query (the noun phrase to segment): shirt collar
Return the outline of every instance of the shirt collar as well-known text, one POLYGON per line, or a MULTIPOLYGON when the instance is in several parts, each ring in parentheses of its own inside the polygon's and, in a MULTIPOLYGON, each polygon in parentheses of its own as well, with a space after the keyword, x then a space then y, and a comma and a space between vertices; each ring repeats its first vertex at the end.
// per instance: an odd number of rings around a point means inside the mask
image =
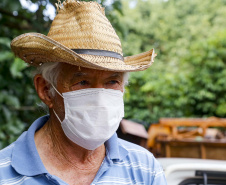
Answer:
POLYGON ((120 160, 120 161, 124 159, 128 154, 128 151, 123 147, 119 141, 117 134, 115 133, 110 139, 105 142, 106 152, 110 160, 114 161, 115 160, 120 160))
POLYGON ((19 174, 27 176, 33 176, 45 173, 47 173, 47 171, 44 166, 41 160, 35 145, 34 136, 35 132, 39 129, 48 121, 49 117, 48 115, 37 119, 30 127, 27 132, 24 132, 18 139, 15 143, 15 144, 12 155, 12 166, 19 174))
MULTIPOLYGON (((34 139, 35 132, 39 129, 48 121, 50 115, 46 115, 37 119, 30 127, 27 132, 24 132, 18 139, 15 143, 15 144, 12 155, 12 166, 19 174, 27 176, 32 176, 49 173, 48 172, 42 162, 37 150, 34 139)), ((110 139, 105 142, 106 151, 107 155, 108 158, 113 161, 118 160, 122 160, 127 156, 128 152, 120 143, 118 139, 116 132, 110 139)))

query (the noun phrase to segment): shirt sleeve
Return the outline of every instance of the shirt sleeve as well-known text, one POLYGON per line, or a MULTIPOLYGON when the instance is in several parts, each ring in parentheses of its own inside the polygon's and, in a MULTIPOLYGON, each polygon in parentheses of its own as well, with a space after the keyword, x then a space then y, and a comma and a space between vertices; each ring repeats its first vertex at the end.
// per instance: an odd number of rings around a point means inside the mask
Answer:
POLYGON ((167 185, 167 182, 163 171, 157 171, 154 177, 153 181, 151 185, 167 185))
POLYGON ((153 167, 155 170, 154 177, 153 177, 151 185, 167 185, 167 183, 164 172, 161 165, 160 164, 153 156, 153 167))

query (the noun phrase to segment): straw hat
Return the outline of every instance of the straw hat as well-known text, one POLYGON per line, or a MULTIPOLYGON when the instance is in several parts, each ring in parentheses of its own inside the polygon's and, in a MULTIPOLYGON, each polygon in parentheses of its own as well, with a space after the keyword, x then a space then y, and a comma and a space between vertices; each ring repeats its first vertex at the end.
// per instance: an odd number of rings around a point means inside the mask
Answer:
POLYGON ((67 0, 62 3, 58 3, 57 7, 58 13, 53 21, 49 32, 47 36, 39 33, 29 33, 23 34, 15 38, 11 43, 11 47, 14 54, 29 64, 35 66, 41 65, 46 62, 63 62, 78 66, 102 70, 119 71, 138 71, 146 69, 153 63, 155 55, 154 53, 154 49, 137 55, 127 57, 123 57, 122 49, 120 40, 108 19, 106 18, 103 7, 96 2, 81 2, 74 0, 67 0))

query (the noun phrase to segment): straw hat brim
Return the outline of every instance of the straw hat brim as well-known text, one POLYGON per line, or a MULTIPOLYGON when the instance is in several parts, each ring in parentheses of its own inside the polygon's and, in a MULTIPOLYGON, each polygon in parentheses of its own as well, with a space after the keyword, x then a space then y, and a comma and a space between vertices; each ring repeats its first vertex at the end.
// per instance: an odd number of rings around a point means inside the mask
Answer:
POLYGON ((14 39, 11 43, 11 47, 14 54, 23 60, 27 63, 34 66, 39 66, 46 62, 62 62, 78 66, 95 69, 101 70, 112 71, 124 72, 141 71, 146 69, 151 66, 154 61, 155 54, 153 49, 149 51, 140 54, 127 57, 124 57, 124 61, 116 58, 111 57, 91 55, 85 54, 79 54, 75 52, 69 48, 54 40, 49 37, 39 33, 27 33, 19 36, 14 39))

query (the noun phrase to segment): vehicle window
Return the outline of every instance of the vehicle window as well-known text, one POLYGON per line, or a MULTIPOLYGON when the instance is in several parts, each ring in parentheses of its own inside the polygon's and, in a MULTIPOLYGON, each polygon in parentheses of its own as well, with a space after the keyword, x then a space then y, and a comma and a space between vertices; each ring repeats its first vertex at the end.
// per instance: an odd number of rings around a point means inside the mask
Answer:
POLYGON ((226 180, 220 179, 209 179, 207 183, 208 184, 204 184, 204 183, 203 179, 199 179, 196 178, 192 179, 187 179, 181 182, 179 185, 226 185, 226 180))

